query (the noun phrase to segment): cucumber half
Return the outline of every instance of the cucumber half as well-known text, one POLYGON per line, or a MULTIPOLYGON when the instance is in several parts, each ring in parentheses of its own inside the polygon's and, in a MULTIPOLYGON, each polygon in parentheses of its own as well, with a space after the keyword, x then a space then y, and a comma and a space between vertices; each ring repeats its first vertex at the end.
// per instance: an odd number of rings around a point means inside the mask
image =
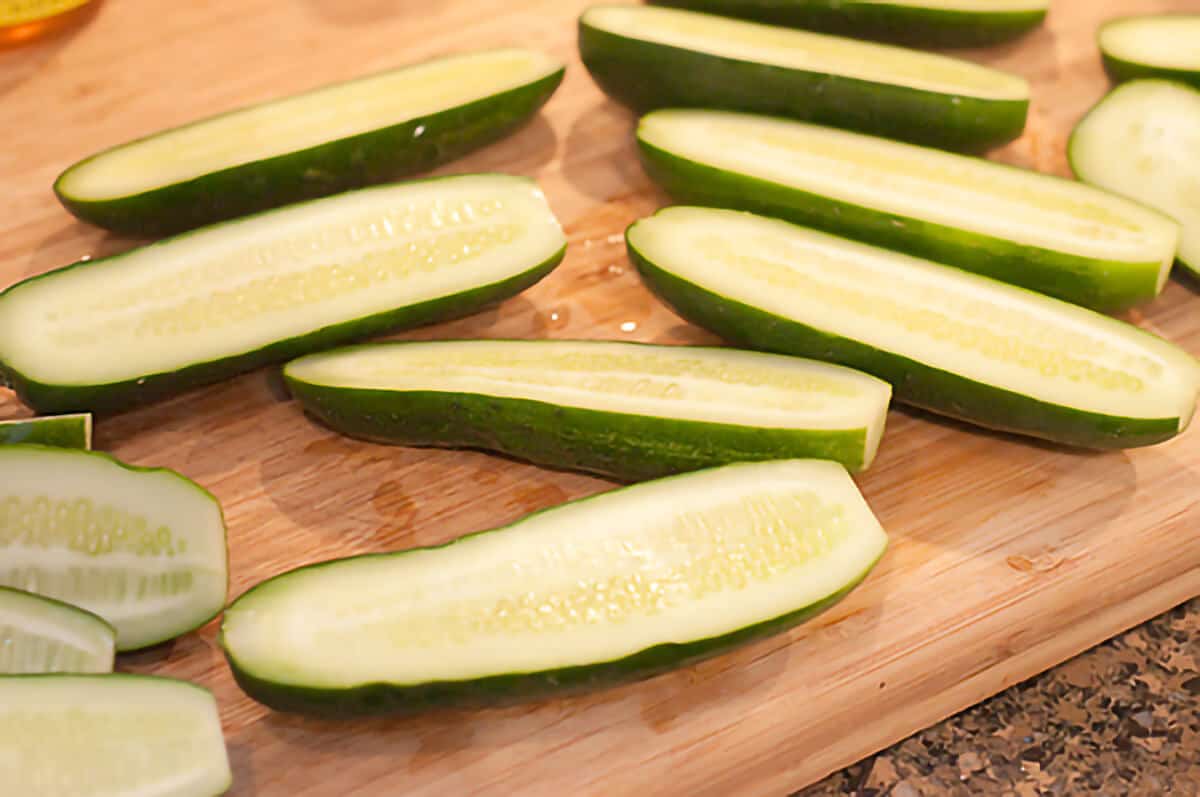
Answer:
POLYGON ((139 649, 167 640, 203 625, 219 613, 225 601, 228 577, 225 527, 218 501, 195 483, 169 470, 132 468, 100 453, 22 445, 0 447, 0 585, 30 591, 79 606, 100 616, 117 630, 117 650, 139 649))
POLYGON ((597 83, 614 98, 642 112, 665 107, 702 107, 774 114, 953 149, 979 150, 1017 138, 1024 128, 1029 100, 1029 84, 1021 77, 941 55, 673 9, 628 5, 592 7, 580 17, 579 42, 581 57, 597 83))
POLYGON ((1200 91, 1178 83, 1146 79, 1121 85, 1100 102, 1075 128, 1068 146, 1069 157, 1073 170, 1081 180, 1109 191, 1127 196, 1155 207, 1178 220, 1183 230, 1178 252, 1179 262, 1194 275, 1200 275, 1200 97, 1200 91))
POLYGON ((759 116, 699 110, 661 110, 644 116, 638 127, 638 141, 646 171, 680 201, 758 212, 966 269, 1099 310, 1121 310, 1160 293, 1172 266, 1179 235, 1178 225, 1161 214, 1136 203, 1075 182, 974 158, 804 123, 759 116))
POLYGON ((50 673, 106 673, 112 671, 115 651, 115 629, 101 618, 75 606, 24 591, 0 587, 0 675, 50 673))
POLYGON ((0 678, 0 758, 3 762, 5 794, 24 797, 209 797, 225 793, 233 782, 215 699, 207 690, 179 680, 117 673, 113 675, 36 675, 0 678))
POLYGON ((42 411, 117 410, 259 367, 390 330, 462 316, 521 291, 551 271, 565 253, 565 236, 536 184, 525 178, 496 175, 470 175, 365 189, 206 228, 121 255, 71 266, 21 283, 0 294, 0 360, 11 384, 26 402, 42 411))
POLYGON ((1183 430, 1192 417, 1200 383, 1200 364, 1181 349, 1135 327, 1088 310, 963 271, 746 213, 705 208, 675 207, 633 224, 626 235, 630 256, 650 286, 684 317, 746 347, 823 359, 863 370, 891 382, 898 400, 987 427, 1089 448, 1124 448, 1161 442, 1183 430))
POLYGON ((146 236, 171 233, 299 201, 389 180, 434 167, 498 139, 528 120, 549 98, 562 80, 564 65, 539 52, 522 49, 502 49, 446 57, 242 109, 160 133, 104 151, 68 168, 54 186, 63 205, 82 220, 124 233, 146 236))
POLYGON ((1108 22, 1099 30, 1098 41, 1106 71, 1114 81, 1156 77, 1186 82, 1200 89, 1200 15, 1179 14, 1126 17, 1108 22))
POLYGON ((832 459, 855 471, 867 467, 874 458, 885 423, 891 388, 886 382, 852 370, 812 361, 724 349, 583 341, 452 341, 424 343, 386 343, 309 356, 288 364, 283 373, 291 389, 307 411, 339 432, 377 442, 485 448, 548 466, 583 470, 632 481, 742 461, 797 458, 832 459))
POLYGON ((654 0, 655 4, 744 18, 766 23, 792 26, 857 37, 864 37, 927 47, 965 47, 989 45, 1018 37, 1043 24, 1050 0, 654 0))
POLYGON ((92 443, 92 415, 85 413, 5 421, 0 421, 0 445, 27 443, 77 449, 90 450, 92 443))
POLYGON ((257 586, 237 600, 225 613, 220 639, 237 680, 251 697, 280 710, 337 715, 369 714, 443 704, 478 705, 645 678, 793 626, 835 603, 864 578, 885 550, 887 538, 843 467, 830 461, 792 460, 738 464, 636 485, 541 512, 509 526, 438 547, 327 562, 286 573, 257 586))

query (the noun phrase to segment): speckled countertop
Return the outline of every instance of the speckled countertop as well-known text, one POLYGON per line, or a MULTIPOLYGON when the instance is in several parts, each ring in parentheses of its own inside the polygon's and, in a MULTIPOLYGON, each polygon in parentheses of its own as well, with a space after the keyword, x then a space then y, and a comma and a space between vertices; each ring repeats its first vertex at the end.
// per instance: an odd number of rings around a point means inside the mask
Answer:
POLYGON ((1196 599, 910 738, 795 795, 799 797, 923 797, 927 795, 1017 795, 1110 795, 1114 797, 1200 797, 1200 599, 1196 599))

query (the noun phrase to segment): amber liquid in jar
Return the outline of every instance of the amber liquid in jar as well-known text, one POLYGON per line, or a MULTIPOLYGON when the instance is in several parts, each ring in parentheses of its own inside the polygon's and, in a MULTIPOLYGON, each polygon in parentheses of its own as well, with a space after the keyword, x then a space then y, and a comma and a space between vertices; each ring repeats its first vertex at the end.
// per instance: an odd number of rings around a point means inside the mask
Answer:
POLYGON ((98 0, 0 0, 0 47, 17 45, 64 29, 82 20, 98 0))

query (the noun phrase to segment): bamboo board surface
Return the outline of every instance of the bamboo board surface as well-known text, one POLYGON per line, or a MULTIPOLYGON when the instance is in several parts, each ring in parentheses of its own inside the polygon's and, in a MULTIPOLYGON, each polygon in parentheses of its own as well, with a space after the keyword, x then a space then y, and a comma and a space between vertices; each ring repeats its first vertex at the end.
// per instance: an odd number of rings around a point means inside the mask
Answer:
MULTIPOLYGON (((234 795, 465 794, 765 794, 796 789, 1200 593, 1200 431, 1151 449, 1094 455, 1070 453, 894 409, 878 463, 859 483, 894 540, 885 562, 851 598, 805 627, 675 674, 597 694, 512 708, 355 723, 320 722, 272 714, 239 693, 217 649, 215 624, 158 649, 121 658, 121 669, 188 678, 213 689, 220 703, 235 774, 234 795)), ((636 164, 629 115, 599 94, 576 58, 574 20, 585 3, 574 0, 450 0, 434 4, 399 0, 107 1, 86 25, 62 37, 0 54, 0 286, 80 258, 118 251, 133 243, 75 222, 56 204, 49 187, 61 168, 99 148, 225 109, 443 53, 506 43, 543 48, 570 63, 568 78, 543 115, 516 136, 440 171, 504 170, 538 177, 571 237, 565 265, 533 289, 483 314, 402 337, 578 337, 688 343, 714 340, 671 314, 642 287, 626 260, 620 234, 628 223, 665 203, 636 164)), ((260 372, 97 423, 97 446, 134 463, 170 466, 201 482, 223 500, 230 528, 232 596, 280 570, 335 556, 436 543, 612 486, 597 479, 543 470, 478 453, 379 447, 340 439, 305 418, 270 373, 260 372)), ((1030 77, 1036 96, 1026 136, 994 156, 1011 163, 1067 175, 1063 146, 1072 125, 1106 88, 1092 39, 1099 20, 1131 12, 1200 9, 1196 2, 1058 0, 1046 28, 1014 44, 967 54, 1030 77)), ((1129 317, 1200 354, 1200 296, 1174 280, 1162 297, 1129 317)), ((0 419, 28 415, 10 394, 0 393, 0 419)))

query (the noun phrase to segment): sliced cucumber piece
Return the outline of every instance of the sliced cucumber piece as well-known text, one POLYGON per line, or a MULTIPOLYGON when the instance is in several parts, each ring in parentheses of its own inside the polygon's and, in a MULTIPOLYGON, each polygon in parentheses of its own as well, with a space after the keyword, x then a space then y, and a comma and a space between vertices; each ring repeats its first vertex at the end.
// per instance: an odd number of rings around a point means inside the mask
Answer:
POLYGON ((1072 168, 1081 180, 1104 189, 1136 199, 1162 211, 1178 220, 1183 228, 1177 259, 1193 274, 1200 275, 1200 91, 1173 82, 1149 80, 1128 83, 1118 87, 1097 105, 1074 129, 1068 148, 1072 168))
POLYGON ((728 210, 675 207, 633 224, 627 234, 629 254, 650 286, 684 317, 746 347, 824 359, 863 370, 891 382, 898 400, 987 427, 1084 447, 1119 448, 1153 444, 1174 436, 1191 421, 1200 384, 1200 364, 1181 349, 1135 327, 1088 310, 960 270, 812 231, 781 221, 728 210))
POLYGON ((665 107, 709 107, 774 114, 953 149, 979 150, 1014 139, 1023 131, 1029 102, 1029 84, 1020 77, 947 56, 666 8, 627 5, 592 7, 580 17, 579 42, 582 59, 601 89, 640 112, 665 107))
POLYGON ((155 677, 118 674, 114 675, 37 675, 0 678, 0 759, 3 763, 5 794, 26 797, 211 797, 225 793, 233 781, 215 700, 209 691, 185 682, 155 677))
POLYGON ((0 675, 48 673, 106 673, 112 671, 115 651, 115 629, 100 617, 75 606, 24 591, 0 587, 0 675))
POLYGON ((485 448, 550 466, 590 471, 624 480, 639 480, 740 461, 797 458, 833 459, 854 470, 866 468, 873 459, 884 427, 891 389, 886 382, 852 370, 812 361, 724 349, 578 341, 452 341, 425 343, 388 343, 314 355, 289 363, 283 374, 306 410, 339 432, 377 442, 485 448))
POLYGON ((171 233, 307 199, 393 179, 437 166, 506 135, 532 116, 551 96, 563 78, 563 64, 539 52, 522 49, 502 49, 446 57, 216 116, 106 150, 70 167, 59 177, 54 189, 66 208, 81 219, 120 232, 145 236, 171 233))
POLYGON ((0 360, 20 397, 40 411, 117 410, 275 362, 383 332, 465 315, 519 292, 548 274, 564 255, 565 237, 539 188, 529 179, 499 175, 471 175, 365 189, 199 230, 128 253, 76 265, 22 282, 0 295, 0 360))
POLYGON ((1049 6, 1049 0, 652 0, 657 4, 839 34, 930 47, 967 47, 993 44, 1021 36, 1043 23, 1049 6))
POLYGON ((36 446, 0 446, 0 584, 58 599, 94 612, 116 628, 118 650, 140 649, 178 636, 209 622, 224 606, 228 577, 225 528, 219 504, 213 496, 183 476, 167 470, 129 467, 104 454, 36 446))
POLYGON ((26 443, 77 449, 90 450, 92 443, 92 416, 86 413, 69 415, 51 416, 20 420, 0 421, 0 445, 26 443))
POLYGON ((683 202, 754 211, 959 267, 1100 310, 1120 310, 1153 297, 1162 290, 1175 256, 1180 229, 1172 220, 1141 205, 1077 183, 979 159, 803 123, 760 116, 699 110, 663 110, 646 115, 638 126, 638 141, 648 174, 683 202))
POLYGON ((1106 70, 1114 81, 1156 77, 1185 82, 1200 88, 1200 15, 1167 15, 1163 14, 1120 18, 1107 23, 1099 30, 1098 41, 1106 70))
POLYGON ((440 704, 482 704, 644 678, 793 626, 835 603, 864 578, 886 548, 887 538, 843 467, 830 461, 792 460, 732 465, 629 487, 538 513, 505 528, 463 538, 448 546, 351 558, 302 568, 262 583, 238 599, 225 613, 220 639, 237 680, 251 697, 280 710, 342 715, 375 713, 440 704))

